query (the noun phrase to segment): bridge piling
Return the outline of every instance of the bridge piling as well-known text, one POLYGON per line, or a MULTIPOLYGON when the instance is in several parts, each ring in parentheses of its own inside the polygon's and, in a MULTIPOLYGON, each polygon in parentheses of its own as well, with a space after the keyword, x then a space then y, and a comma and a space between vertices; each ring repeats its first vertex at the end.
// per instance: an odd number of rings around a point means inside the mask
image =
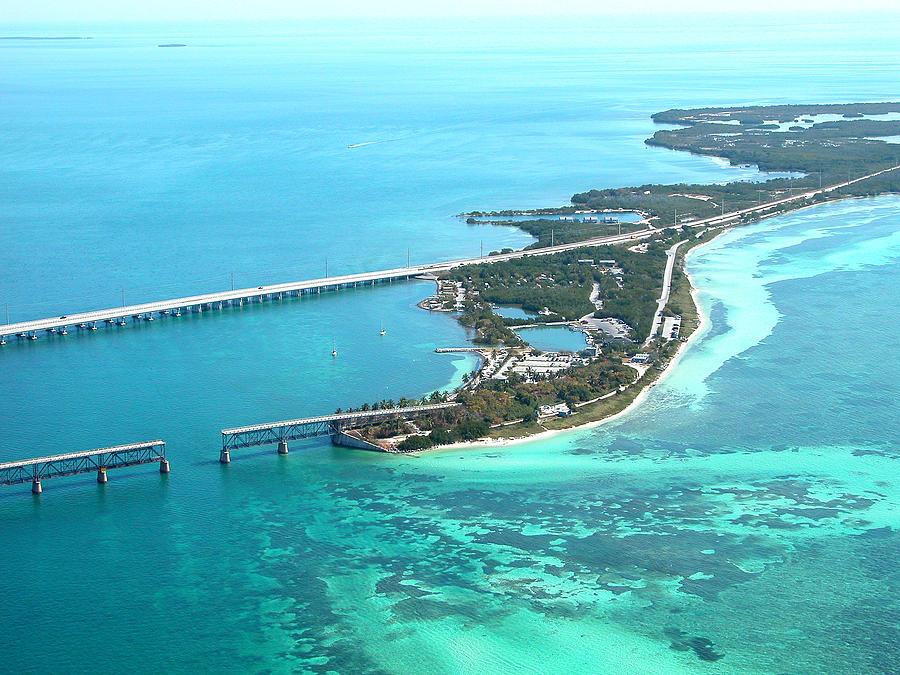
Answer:
POLYGON ((162 474, 170 474, 170 466, 168 460, 164 459, 159 462, 160 466, 158 471, 162 474))
POLYGON ((148 442, 114 446, 84 451, 78 451, 9 462, 0 463, 0 486, 19 484, 31 482, 33 494, 42 494, 42 480, 50 478, 90 473, 94 473, 98 484, 108 484, 108 469, 126 467, 159 462, 161 472, 169 472, 164 441, 157 440, 148 442))
POLYGON ((404 419, 420 414, 459 406, 461 404, 448 402, 423 405, 335 414, 222 430, 222 448, 220 454, 220 462, 227 464, 230 460, 230 450, 262 445, 277 444, 278 454, 285 455, 289 453, 288 442, 292 440, 299 440, 324 436, 343 435, 344 431, 378 423, 383 420, 404 419))

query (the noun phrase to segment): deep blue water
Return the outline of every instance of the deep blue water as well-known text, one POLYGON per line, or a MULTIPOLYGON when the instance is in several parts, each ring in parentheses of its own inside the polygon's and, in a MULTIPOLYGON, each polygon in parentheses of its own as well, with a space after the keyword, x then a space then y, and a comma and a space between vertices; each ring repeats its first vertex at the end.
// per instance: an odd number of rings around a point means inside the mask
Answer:
MULTIPOLYGON (((322 442, 298 443, 289 456, 246 450, 227 468, 215 462, 222 427, 325 412, 370 400, 418 395, 446 386, 473 366, 467 359, 432 352, 466 338, 451 317, 414 307, 433 287, 422 282, 388 286, 4 348, 0 355, 0 460, 158 437, 168 440, 173 473, 162 479, 146 467, 117 471, 103 488, 89 476, 48 481, 40 499, 17 487, 0 493, 0 567, 4 572, 2 663, 9 672, 192 672, 628 672, 896 672, 896 414, 896 317, 887 299, 897 296, 896 200, 882 199, 804 211, 708 248, 692 262, 713 322, 708 333, 644 405, 614 426, 519 446, 396 459, 336 448, 322 442), (710 638, 723 659, 702 661, 694 638, 710 638)), ((451 258, 529 242, 515 229, 460 224, 458 212, 557 205, 581 189, 642 183, 758 178, 756 171, 642 145, 654 129, 648 115, 668 107, 799 101, 889 100, 900 90, 897 18, 811 19, 786 15, 761 26, 748 19, 678 27, 621 20, 290 26, 251 34, 228 28, 85 28, 94 41, 0 43, 0 297, 14 321, 121 302, 208 290, 282 280, 340 272, 451 258)))

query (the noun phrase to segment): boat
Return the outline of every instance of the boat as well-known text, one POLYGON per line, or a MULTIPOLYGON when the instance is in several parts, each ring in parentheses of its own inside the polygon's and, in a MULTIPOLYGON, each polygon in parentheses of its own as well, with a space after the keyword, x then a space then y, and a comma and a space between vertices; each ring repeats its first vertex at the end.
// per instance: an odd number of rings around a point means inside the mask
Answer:
POLYGON ((332 357, 336 357, 338 354, 336 347, 333 342, 332 357))
POLYGON ((383 326, 383 322, 382 325, 380 332, 380 335, 383 336, 386 334, 386 331, 383 326))

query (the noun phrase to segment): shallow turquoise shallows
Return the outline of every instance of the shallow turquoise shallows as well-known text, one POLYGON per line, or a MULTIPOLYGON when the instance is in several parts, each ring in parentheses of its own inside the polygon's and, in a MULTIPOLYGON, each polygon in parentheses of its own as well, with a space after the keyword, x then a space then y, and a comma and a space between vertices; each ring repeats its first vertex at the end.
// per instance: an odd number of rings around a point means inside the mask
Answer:
MULTIPOLYGON (((420 395, 458 383, 475 364, 473 357, 434 353, 435 347, 463 345, 467 336, 450 316, 417 309, 434 284, 401 283, 8 346, 0 350, 0 461, 157 437, 167 440, 173 473, 162 478, 152 466, 114 470, 103 487, 90 474, 46 481, 38 498, 25 485, 0 489, 1 669, 11 673, 828 673, 896 673, 900 483, 898 469, 900 198, 884 197, 818 206, 728 233, 688 259, 709 322, 672 372, 635 410, 609 424, 518 445, 394 456, 331 447, 327 442, 294 443, 286 457, 269 447, 234 452, 230 466, 217 463, 221 428, 328 412, 367 401, 420 395)), ((889 100, 900 90, 896 19, 795 21, 781 16, 760 30, 721 19, 687 30, 614 21, 337 25, 239 34, 231 29, 84 30, 97 38, 82 42, 0 41, 0 297, 14 321, 122 302, 210 289, 279 280, 342 272, 456 257, 530 242, 518 230, 460 223, 460 211, 563 204, 576 189, 652 182, 760 177, 757 171, 643 146, 652 112, 670 107, 750 102, 889 100)))

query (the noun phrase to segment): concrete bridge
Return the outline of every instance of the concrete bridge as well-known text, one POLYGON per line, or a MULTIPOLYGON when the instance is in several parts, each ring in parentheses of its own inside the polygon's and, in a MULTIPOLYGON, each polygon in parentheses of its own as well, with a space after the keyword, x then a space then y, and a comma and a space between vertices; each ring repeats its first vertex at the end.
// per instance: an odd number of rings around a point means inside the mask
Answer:
POLYGON ((55 455, 12 462, 0 463, 0 485, 10 485, 28 482, 32 482, 32 494, 42 494, 42 480, 50 478, 97 471, 97 482, 103 484, 108 482, 107 469, 124 467, 157 462, 160 464, 160 473, 169 474, 169 463, 166 457, 165 441, 156 440, 144 443, 137 443, 55 455))
MULTIPOLYGON (((525 249, 509 253, 387 270, 263 286, 186 297, 15 323, 0 326, 0 346, 5 345, 10 338, 16 337, 22 340, 37 340, 40 335, 68 335, 69 329, 93 331, 104 325, 124 326, 131 322, 151 321, 163 317, 177 317, 186 312, 200 312, 287 298, 413 278, 434 278, 437 274, 461 265, 495 262, 530 256, 545 255, 583 247, 618 244, 653 236, 656 231, 649 223, 646 231, 591 238, 572 243, 534 249, 525 249)), ((778 199, 755 206, 691 222, 690 227, 725 227, 742 215, 761 215, 781 205, 827 193, 900 168, 894 166, 850 180, 778 199)))
POLYGON ((102 327, 121 326, 142 322, 151 322, 158 319, 179 317, 184 314, 214 311, 256 303, 302 297, 302 296, 405 280, 413 278, 434 279, 437 274, 457 266, 500 261, 529 256, 550 254, 582 247, 620 243, 650 236, 652 231, 590 239, 575 243, 537 249, 529 249, 503 254, 424 265, 300 281, 218 292, 27 321, 0 325, 0 347, 12 339, 35 341, 42 336, 67 336, 72 331, 94 331, 102 327))
POLYGON ((147 322, 164 317, 177 317, 189 313, 199 313, 247 304, 301 297, 307 295, 407 279, 421 274, 419 267, 398 269, 248 288, 172 299, 23 322, 8 324, 0 326, 0 344, 5 344, 12 336, 25 340, 36 340, 41 335, 67 335, 70 330, 92 331, 104 326, 124 326, 130 323, 147 322))
POLYGON ((277 444, 277 453, 282 454, 289 454, 288 441, 325 436, 339 436, 348 430, 375 424, 392 419, 406 419, 422 413, 460 406, 457 402, 434 404, 336 414, 248 426, 222 430, 222 449, 220 455, 220 463, 227 463, 231 461, 230 451, 236 449, 264 445, 277 444))

